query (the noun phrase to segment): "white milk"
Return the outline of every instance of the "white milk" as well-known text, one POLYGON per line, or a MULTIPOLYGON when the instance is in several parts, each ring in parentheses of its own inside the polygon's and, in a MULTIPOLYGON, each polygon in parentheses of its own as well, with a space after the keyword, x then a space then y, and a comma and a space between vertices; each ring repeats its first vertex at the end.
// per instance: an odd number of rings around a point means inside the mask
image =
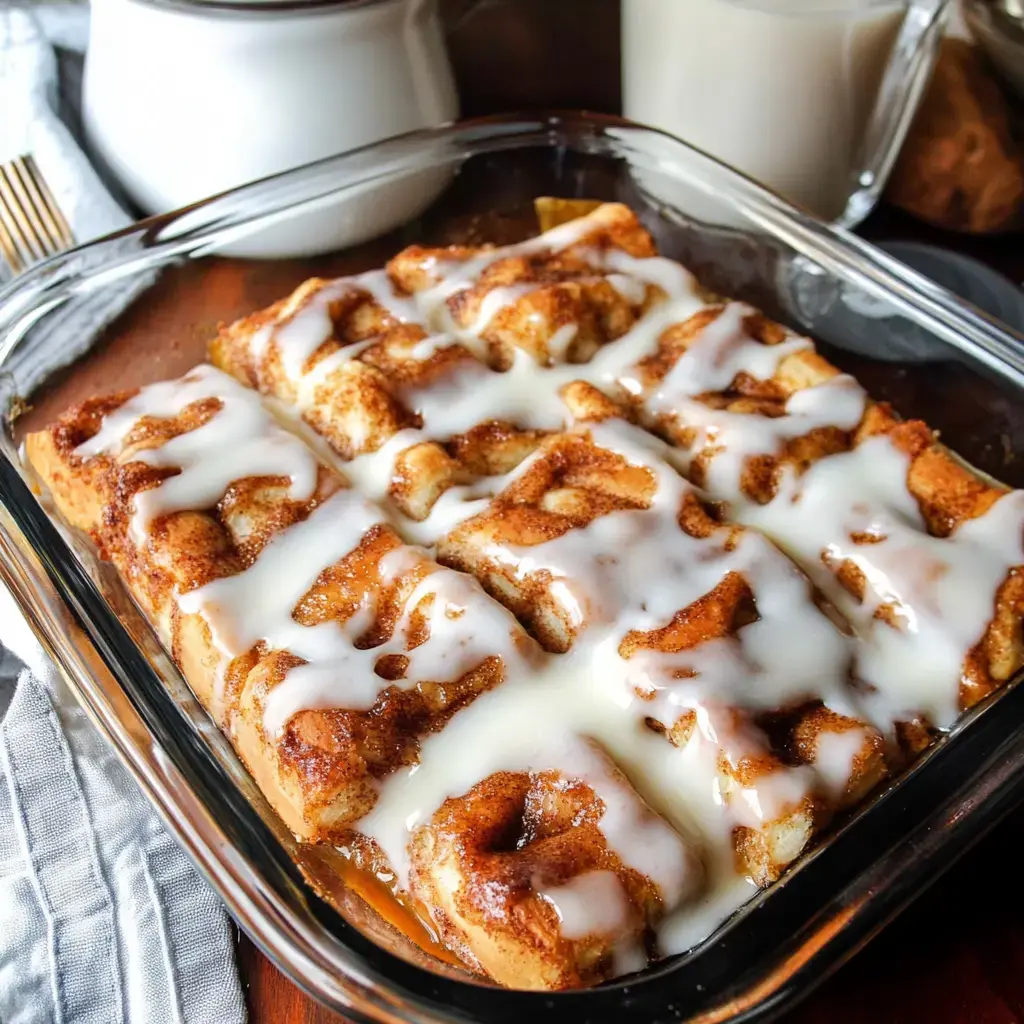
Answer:
POLYGON ((896 0, 623 0, 623 110, 629 118, 666 130, 757 179, 771 189, 831 220, 841 215, 859 162, 862 137, 905 12, 905 4, 896 0))

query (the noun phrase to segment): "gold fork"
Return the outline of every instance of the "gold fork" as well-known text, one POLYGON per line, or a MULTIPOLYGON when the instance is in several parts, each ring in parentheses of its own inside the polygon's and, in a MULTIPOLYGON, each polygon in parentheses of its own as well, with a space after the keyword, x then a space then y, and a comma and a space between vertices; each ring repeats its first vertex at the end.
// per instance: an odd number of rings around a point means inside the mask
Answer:
POLYGON ((0 254, 14 275, 20 273, 36 262, 58 253, 75 245, 75 240, 70 227, 31 155, 23 155, 0 165, 0 254))

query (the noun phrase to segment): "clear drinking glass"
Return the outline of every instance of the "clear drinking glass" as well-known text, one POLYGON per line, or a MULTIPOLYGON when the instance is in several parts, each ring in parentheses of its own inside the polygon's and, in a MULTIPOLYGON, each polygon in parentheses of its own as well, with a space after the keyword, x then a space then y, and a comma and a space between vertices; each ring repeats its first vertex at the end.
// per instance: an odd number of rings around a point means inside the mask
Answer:
POLYGON ((668 131, 750 176, 791 201, 845 227, 861 222, 875 204, 900 148, 935 61, 950 0, 622 0, 623 106, 627 117, 668 131))

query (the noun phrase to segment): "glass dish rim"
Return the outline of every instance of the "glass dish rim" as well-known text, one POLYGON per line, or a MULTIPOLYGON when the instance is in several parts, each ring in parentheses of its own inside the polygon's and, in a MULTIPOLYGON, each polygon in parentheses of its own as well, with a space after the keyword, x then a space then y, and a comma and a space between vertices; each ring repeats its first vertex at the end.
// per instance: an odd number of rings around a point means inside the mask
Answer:
MULTIPOLYGON (((1024 358, 1008 333, 946 292, 846 232, 817 222, 709 157, 662 133, 613 118, 559 113, 499 116, 414 132, 269 178, 107 236, 42 264, 0 292, 0 367, 31 324, 66 300, 132 274, 170 263, 179 255, 195 256, 238 236, 237 227, 253 230, 338 190, 387 177, 388 160, 413 161, 405 171, 423 169, 422 159, 441 146, 441 163, 484 153, 548 144, 630 158, 629 140, 657 141, 659 152, 682 154, 718 181, 716 186, 756 224, 806 254, 807 247, 838 275, 882 292, 902 311, 912 310, 917 321, 935 321, 938 335, 1018 387, 1024 385, 1024 358), (275 199, 279 202, 251 217, 239 212, 253 199, 275 199), (289 187, 305 183, 314 190, 301 201, 288 202, 289 187), (348 173, 348 180, 319 193, 317 180, 348 173), (94 267, 82 269, 83 256, 107 254, 94 267), (139 241, 142 254, 124 256, 125 242, 139 241)), ((585 992, 538 995, 445 980, 407 964, 400 973, 417 972, 429 980, 417 993, 367 962, 364 937, 356 960, 327 963, 308 922, 289 921, 250 866, 223 849, 230 842, 211 820, 199 836, 192 820, 180 820, 184 779, 138 716, 138 708, 103 706, 89 671, 55 640, 53 600, 66 604, 91 635, 90 644, 108 673, 127 670, 116 641, 97 642, 97 610, 74 600, 92 586, 44 513, 30 496, 7 443, 1 467, 0 570, 78 694, 176 835, 262 948, 313 995, 361 1019, 420 1022, 452 1019, 433 996, 451 984, 499 994, 503 1002, 536 1012, 545 1004, 594 1012, 600 1001, 624 997, 674 973, 674 965, 655 966, 643 978, 585 992), (45 593, 25 578, 33 563, 54 592, 45 593), (124 728, 132 710, 146 737, 142 744, 124 728), (343 982, 330 974, 348 968, 343 982)), ((775 1011, 851 953, 899 907, 875 916, 874 924, 856 935, 849 930, 796 964, 753 1004, 732 998, 725 1009, 731 1019, 775 1011), (806 977, 809 965, 820 965, 814 979, 806 977)), ((1002 774, 988 770, 981 781, 990 787, 983 809, 990 825, 1016 796, 1022 779, 1007 767, 1002 774)), ((996 752, 1004 755, 1024 753, 1024 737, 1004 736, 996 752)), ((960 828, 941 848, 946 857, 974 839, 960 828)), ((992 723, 985 704, 953 732, 958 736, 975 720, 992 723)), ((698 1019, 705 1021, 728 1019, 711 1008, 698 1019)), ((960 793, 956 790, 933 811, 937 814, 960 793)), ((114 680, 124 703, 125 682, 114 680)), ((398 959, 380 949, 377 958, 398 959)), ((193 792, 191 806, 204 810, 193 792)))

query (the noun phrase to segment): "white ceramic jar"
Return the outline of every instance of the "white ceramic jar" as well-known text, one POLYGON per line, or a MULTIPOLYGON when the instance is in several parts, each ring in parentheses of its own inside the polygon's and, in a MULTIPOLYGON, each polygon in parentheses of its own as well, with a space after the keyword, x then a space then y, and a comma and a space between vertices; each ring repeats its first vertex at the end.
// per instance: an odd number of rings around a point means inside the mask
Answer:
POLYGON ((435 0, 93 0, 91 30, 83 88, 84 127, 92 152, 112 171, 132 200, 147 213, 161 212, 300 164, 407 131, 441 123, 457 116, 456 93, 435 0))

